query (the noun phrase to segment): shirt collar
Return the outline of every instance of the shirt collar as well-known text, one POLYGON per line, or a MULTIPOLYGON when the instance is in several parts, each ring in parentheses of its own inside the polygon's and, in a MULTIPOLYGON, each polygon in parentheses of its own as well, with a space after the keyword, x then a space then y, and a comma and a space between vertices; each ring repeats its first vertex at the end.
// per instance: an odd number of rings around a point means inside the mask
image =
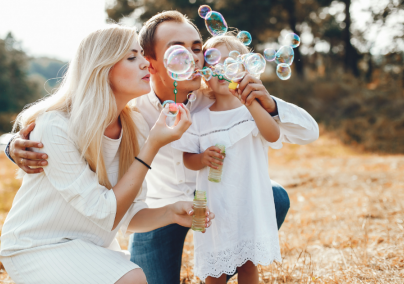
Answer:
MULTIPOLYGON (((159 111, 161 111, 162 107, 162 106, 159 99, 153 89, 147 95, 149 99, 149 100, 154 107, 159 111)), ((194 102, 186 101, 188 102, 184 105, 187 106, 190 111, 192 111, 192 108, 195 102, 194 100, 194 102)))
POLYGON ((156 95, 153 89, 147 94, 147 95, 149 99, 149 100, 154 107, 159 111, 160 111, 162 107, 160 101, 156 95))

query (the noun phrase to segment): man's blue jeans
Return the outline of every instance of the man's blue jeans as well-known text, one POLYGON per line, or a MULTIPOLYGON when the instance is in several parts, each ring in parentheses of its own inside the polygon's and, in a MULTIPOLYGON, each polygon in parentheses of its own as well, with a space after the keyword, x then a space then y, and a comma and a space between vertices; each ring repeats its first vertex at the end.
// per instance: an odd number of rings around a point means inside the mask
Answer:
MULTIPOLYGON (((172 224, 146 233, 136 233, 130 236, 129 249, 131 256, 131 260, 142 268, 149 284, 180 284, 180 279, 181 261, 185 238, 189 229, 176 224, 172 224)), ((279 229, 284 221, 290 206, 290 201, 287 193, 282 186, 272 181, 278 228, 279 229)))

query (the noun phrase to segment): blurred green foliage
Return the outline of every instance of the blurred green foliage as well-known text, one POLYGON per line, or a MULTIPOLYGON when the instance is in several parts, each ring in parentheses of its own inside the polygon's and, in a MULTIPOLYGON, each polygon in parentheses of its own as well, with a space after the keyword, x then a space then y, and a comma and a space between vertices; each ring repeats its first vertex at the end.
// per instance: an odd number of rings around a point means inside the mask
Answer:
POLYGON ((47 58, 29 58, 21 48, 19 42, 15 40, 12 34, 9 32, 5 39, 0 39, 0 133, 11 131, 12 125, 12 121, 15 117, 16 113, 20 112, 25 106, 41 98, 52 90, 52 88, 57 87, 59 80, 50 78, 60 77, 63 75, 65 63, 61 61, 47 58))

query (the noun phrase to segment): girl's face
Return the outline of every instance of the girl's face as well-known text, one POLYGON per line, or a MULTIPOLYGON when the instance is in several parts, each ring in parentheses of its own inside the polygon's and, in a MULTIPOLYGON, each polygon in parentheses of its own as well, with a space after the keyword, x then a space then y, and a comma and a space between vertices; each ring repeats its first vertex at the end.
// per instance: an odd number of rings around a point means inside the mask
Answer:
POLYGON ((151 89, 149 81, 150 81, 150 75, 148 69, 149 63, 143 56, 143 51, 136 39, 135 39, 131 46, 130 51, 126 54, 124 58, 114 65, 109 74, 110 85, 118 104, 119 101, 126 102, 142 95, 149 93, 151 89))
MULTIPOLYGON (((232 95, 228 88, 229 84, 230 83, 225 80, 221 80, 220 81, 218 77, 212 77, 209 81, 205 81, 215 94, 224 95, 232 95)), ((226 58, 228 58, 230 50, 227 48, 225 44, 220 44, 220 45, 213 47, 219 50, 221 54, 221 58, 219 62, 223 64, 226 58)))

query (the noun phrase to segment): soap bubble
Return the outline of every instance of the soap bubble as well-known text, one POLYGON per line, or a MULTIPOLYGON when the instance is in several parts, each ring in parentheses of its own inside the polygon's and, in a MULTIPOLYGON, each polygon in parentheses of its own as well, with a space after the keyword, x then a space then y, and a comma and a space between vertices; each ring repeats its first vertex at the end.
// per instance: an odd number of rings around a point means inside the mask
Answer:
POLYGON ((260 54, 258 53, 254 53, 256 54, 252 54, 245 58, 245 65, 246 67, 248 72, 253 75, 258 75, 264 72, 265 70, 266 65, 266 61, 264 57, 260 54))
POLYGON ((230 50, 229 57, 235 58, 233 59, 237 59, 237 58, 240 54, 241 53, 235 50, 231 51, 230 50))
POLYGON ((233 60, 235 61, 232 63, 228 62, 228 63, 225 68, 225 76, 229 79, 235 82, 240 80, 245 76, 246 72, 245 68, 243 63, 233 60))
POLYGON ((241 54, 237 57, 237 61, 245 63, 247 57, 248 57, 254 53, 247 53, 245 54, 241 54))
POLYGON ((170 78, 172 78, 174 80, 178 81, 193 80, 192 75, 194 72, 194 70, 193 70, 190 72, 182 74, 178 74, 171 72, 167 70, 167 72, 170 78))
POLYGON ((179 81, 192 80, 193 78, 193 76, 192 76, 195 70, 195 62, 192 57, 191 65, 190 67, 185 73, 181 74, 174 73, 167 70, 168 75, 174 80, 179 81))
POLYGON ((284 41, 285 41, 285 45, 292 46, 290 47, 295 48, 299 46, 300 44, 300 38, 297 34, 291 33, 290 33, 286 35, 284 41))
POLYGON ((251 44, 252 40, 251 34, 249 32, 245 31, 240 31, 237 36, 238 39, 245 45, 246 45, 246 46, 251 44))
POLYGON ((212 78, 213 74, 212 70, 208 67, 204 67, 201 72, 202 77, 207 81, 208 81, 212 78))
POLYGON ((216 36, 224 35, 227 31, 228 27, 226 22, 224 18, 220 13, 215 11, 211 11, 206 15, 205 20, 205 24, 208 31, 211 35, 216 36))
POLYGON ((171 100, 166 100, 168 101, 164 101, 162 105, 164 114, 165 114, 170 117, 174 117, 178 114, 179 110, 178 106, 175 102, 171 100))
POLYGON ((204 53, 206 63, 210 65, 212 65, 216 64, 220 61, 221 57, 221 54, 219 50, 215 48, 211 48, 207 50, 206 49, 205 55, 204 53))
POLYGON ((167 61, 170 54, 175 50, 180 49, 184 49, 184 47, 180 45, 173 45, 169 47, 166 51, 164 55, 163 62, 165 67, 167 68, 167 61))
POLYGON ((289 65, 285 63, 281 63, 277 65, 276 69, 276 73, 278 77, 282 80, 286 80, 290 78, 291 76, 291 69, 289 65))
POLYGON ((188 101, 191 102, 195 101, 196 99, 196 95, 192 92, 188 94, 187 97, 188 101))
POLYGON ((198 13, 201 18, 205 19, 208 13, 212 11, 211 7, 207 5, 201 5, 198 10, 198 13))
POLYGON ((294 52, 291 46, 283 46, 276 52, 276 56, 275 60, 277 64, 284 63, 291 65, 293 62, 294 56, 294 52))
POLYGON ((275 59, 276 50, 269 48, 268 48, 264 50, 263 55, 264 53, 264 57, 267 61, 271 62, 269 61, 274 61, 275 59))
POLYGON ((227 57, 229 58, 226 58, 223 64, 226 71, 228 65, 231 64, 238 62, 238 61, 231 57, 227 57))
POLYGON ((213 70, 215 74, 220 75, 224 75, 225 73, 225 69, 223 64, 219 63, 214 66, 214 70, 213 70))
POLYGON ((179 49, 176 49, 170 53, 167 59, 167 69, 171 72, 178 74, 182 74, 187 72, 192 65, 193 57, 189 51, 187 49, 183 48, 182 49, 178 48, 179 49))

